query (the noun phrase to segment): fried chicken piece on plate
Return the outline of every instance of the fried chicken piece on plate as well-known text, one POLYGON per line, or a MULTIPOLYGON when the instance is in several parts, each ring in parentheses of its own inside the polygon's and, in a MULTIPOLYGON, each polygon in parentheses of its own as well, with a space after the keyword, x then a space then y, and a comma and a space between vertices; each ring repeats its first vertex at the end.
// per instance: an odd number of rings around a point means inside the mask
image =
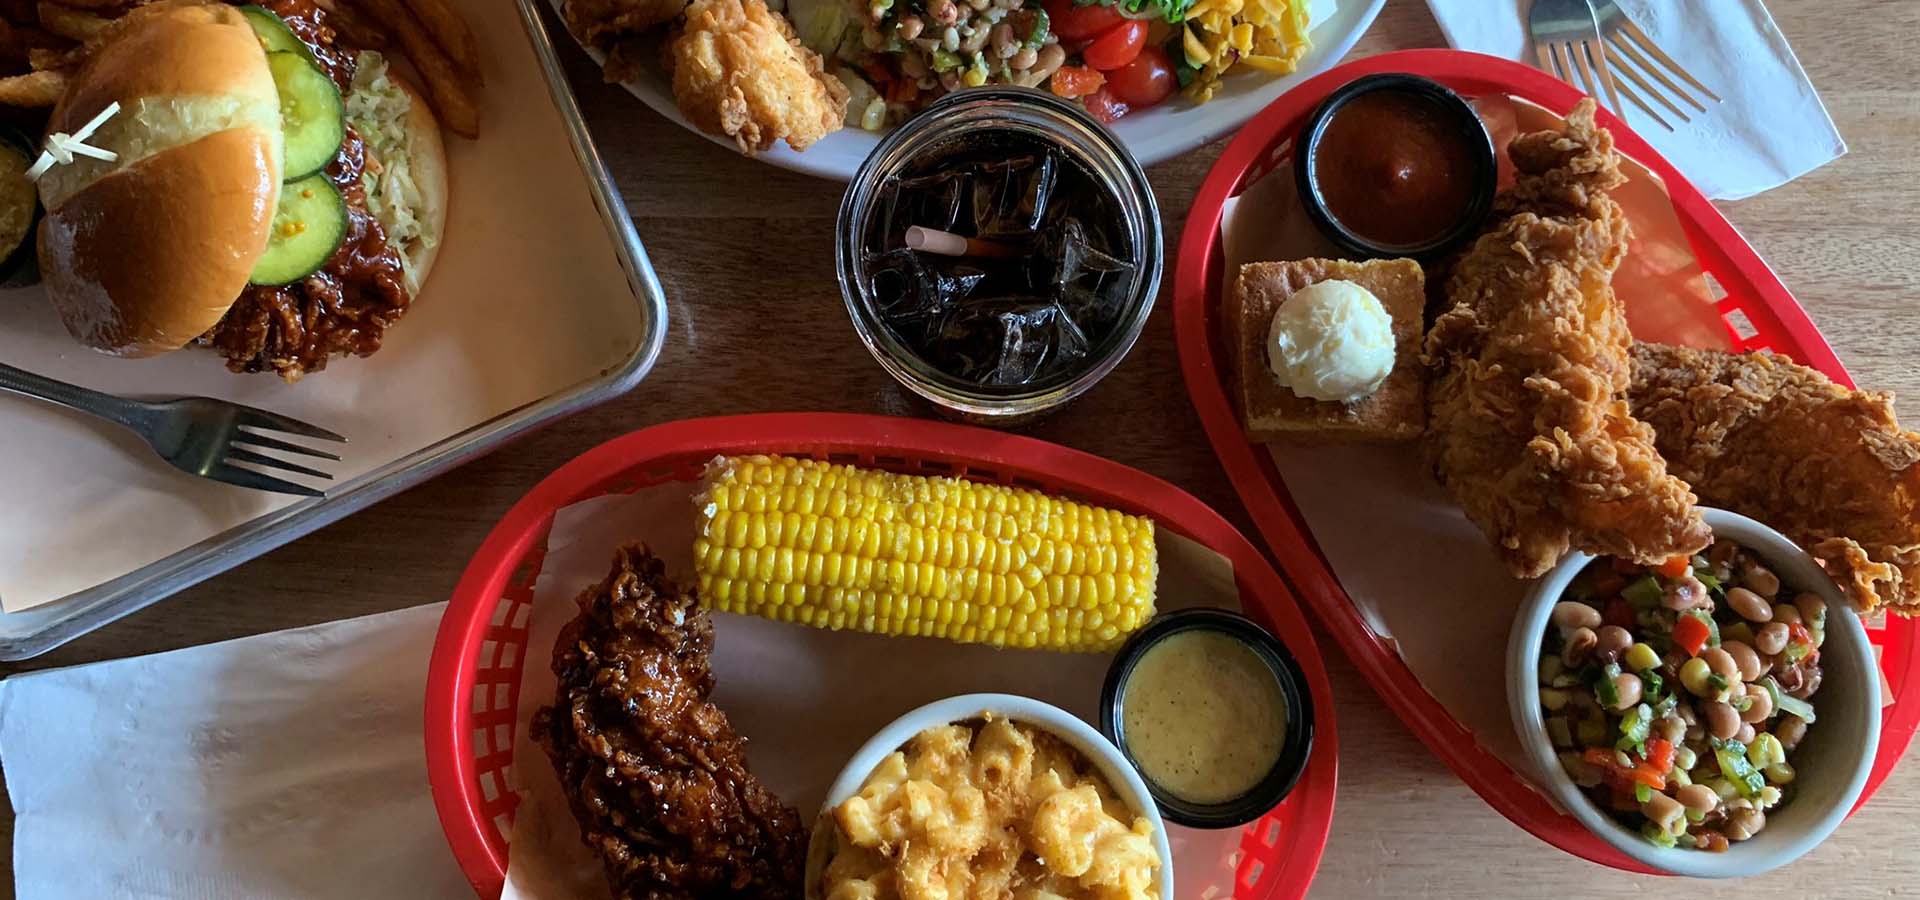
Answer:
POLYGON ((1920 434, 1899 427, 1889 393, 1850 391, 1816 371, 1769 352, 1733 354, 1641 342, 1634 347, 1631 397, 1634 413, 1655 428, 1658 447, 1676 474, 1688 480, 1704 502, 1757 519, 1794 539, 1820 561, 1862 612, 1883 606, 1905 615, 1920 613, 1920 434))
POLYGON ((784 140, 795 150, 801 150, 842 126, 850 91, 840 79, 824 71, 820 56, 800 43, 790 22, 768 9, 763 0, 696 0, 687 6, 685 28, 672 42, 673 89, 679 109, 693 124, 711 133, 729 136, 748 156, 784 140))
POLYGON ((570 31, 589 46, 604 49, 619 41, 671 22, 681 14, 688 0, 566 0, 562 8, 562 15, 570 31))
POLYGON ((1702 549, 1711 539, 1687 484, 1668 472, 1648 426, 1632 417, 1624 396, 1629 383, 1631 336, 1610 279, 1626 253, 1629 225, 1608 191, 1623 184, 1609 133, 1594 124, 1592 101, 1581 101, 1562 130, 1520 135, 1508 148, 1518 174, 1515 183, 1497 198, 1491 227, 1455 262, 1446 288, 1447 308, 1427 336, 1423 357, 1436 374, 1430 389, 1429 455, 1437 477, 1468 517, 1490 537, 1513 575, 1526 578, 1542 575, 1571 548, 1650 563, 1702 549))
POLYGON ((743 898, 747 900, 799 900, 807 837, 796 810, 785 805, 747 770, 745 742, 723 712, 708 700, 715 684, 709 661, 715 639, 710 614, 666 578, 664 564, 642 546, 620 548, 607 579, 580 595, 578 616, 562 627, 551 663, 560 683, 554 705, 537 711, 532 724, 535 737, 554 764, 585 843, 601 858, 616 900, 743 898))

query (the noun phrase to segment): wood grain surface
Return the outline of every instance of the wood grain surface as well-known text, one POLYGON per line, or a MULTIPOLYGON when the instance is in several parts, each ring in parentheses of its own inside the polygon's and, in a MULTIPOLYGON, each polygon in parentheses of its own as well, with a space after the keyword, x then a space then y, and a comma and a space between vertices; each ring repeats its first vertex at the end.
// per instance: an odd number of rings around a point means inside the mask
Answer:
MULTIPOLYGON (((847 323, 833 274, 833 220, 842 187, 742 159, 668 123, 616 88, 604 86, 583 55, 569 45, 563 50, 587 116, 623 190, 672 304, 672 330, 660 365, 638 389, 214 579, 8 673, 158 651, 443 600, 484 533, 525 490, 563 461, 609 438, 647 425, 689 417, 762 411, 848 411, 924 415, 867 356, 847 323)), ((1849 156, 1781 188, 1725 207, 1727 214, 1797 294, 1861 384, 1898 391, 1905 420, 1920 424, 1920 335, 1913 301, 1920 291, 1920 73, 1911 42, 1920 31, 1920 2, 1796 1, 1770 4, 1851 147, 1849 156)), ((1920 882, 1920 858, 1900 850, 1920 836, 1920 765, 1905 766, 1828 842, 1796 865, 1747 883, 1690 882, 1625 875, 1555 851, 1497 815, 1433 757, 1385 707, 1329 640, 1321 637, 1336 694, 1342 760, 1340 793, 1331 837, 1313 893, 1330 898, 1444 896, 1599 898, 1681 891, 1688 897, 1893 896, 1920 882)), ((1138 346, 1109 378, 1064 412, 1029 429, 1033 435, 1110 457, 1180 484, 1252 534, 1244 512, 1210 451, 1179 376, 1165 295, 1138 346)), ((1179 235, 1193 194, 1221 147, 1216 144, 1151 169, 1170 243, 1179 235)), ((1426 6, 1418 0, 1391 0, 1355 55, 1445 43, 1426 6)), ((11 813, 0 824, 10 845, 11 813)))

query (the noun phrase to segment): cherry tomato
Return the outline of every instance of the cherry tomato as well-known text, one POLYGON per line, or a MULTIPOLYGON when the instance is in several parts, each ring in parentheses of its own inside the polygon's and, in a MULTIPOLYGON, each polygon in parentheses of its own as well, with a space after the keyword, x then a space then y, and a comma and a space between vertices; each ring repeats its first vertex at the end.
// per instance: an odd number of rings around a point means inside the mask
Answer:
POLYGON ((1108 87, 1115 97, 1135 107, 1149 107, 1161 102, 1177 90, 1177 80, 1168 54, 1160 47, 1148 46, 1129 64, 1108 74, 1108 87))
POLYGON ((1052 76, 1049 83, 1050 90, 1057 95, 1068 99, 1086 96, 1092 94, 1104 84, 1105 78, 1101 73, 1090 68, 1071 66, 1062 66, 1052 76))
POLYGON ((1139 56, 1145 44, 1148 28, 1147 23, 1139 20, 1126 20, 1102 34, 1086 47, 1082 55, 1084 61, 1089 67, 1102 71, 1112 71, 1126 66, 1139 56))
POLYGON ((1043 7, 1049 16, 1049 28, 1063 43, 1090 39, 1126 20, 1113 7, 1095 4, 1080 6, 1073 0, 1044 0, 1043 7))
POLYGON ((1116 98, 1109 90, 1104 87, 1083 98, 1083 103, 1090 114, 1103 123, 1110 124, 1130 112, 1129 104, 1116 98))

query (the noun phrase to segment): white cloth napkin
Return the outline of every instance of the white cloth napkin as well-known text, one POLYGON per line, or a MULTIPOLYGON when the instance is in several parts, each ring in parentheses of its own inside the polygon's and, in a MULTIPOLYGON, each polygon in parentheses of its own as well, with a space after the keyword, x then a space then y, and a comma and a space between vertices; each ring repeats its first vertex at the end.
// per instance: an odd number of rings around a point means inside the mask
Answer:
MULTIPOLYGON (((1795 55, 1760 0, 1691 0, 1677 3, 1660 0, 1616 0, 1621 8, 1653 41, 1723 99, 1700 114, 1678 101, 1694 118, 1684 124, 1651 97, 1646 98, 1677 130, 1669 132, 1623 97, 1618 113, 1711 199, 1738 199, 1773 189, 1846 153, 1846 147, 1795 55)), ((1451 46, 1535 64, 1525 16, 1533 0, 1427 0, 1451 46)))
POLYGON ((441 898, 464 900, 473 896, 446 844, 431 801, 423 750, 423 695, 428 657, 443 603, 155 655, 17 676, 0 684, 0 760, 15 813, 15 891, 22 900, 125 898, 287 899, 441 898))

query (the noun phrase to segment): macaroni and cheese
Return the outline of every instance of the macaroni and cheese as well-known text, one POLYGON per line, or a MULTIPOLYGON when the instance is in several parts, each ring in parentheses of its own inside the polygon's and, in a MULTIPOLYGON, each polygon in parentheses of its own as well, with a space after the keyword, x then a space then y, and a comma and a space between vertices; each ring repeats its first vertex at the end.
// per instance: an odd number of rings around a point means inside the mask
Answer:
POLYGON ((819 895, 827 900, 1076 900, 1155 900, 1156 871, 1160 865, 1151 824, 1121 803, 1103 777, 1076 751, 1048 733, 989 714, 978 721, 930 727, 884 759, 855 795, 833 809, 832 854, 824 869, 819 895))

